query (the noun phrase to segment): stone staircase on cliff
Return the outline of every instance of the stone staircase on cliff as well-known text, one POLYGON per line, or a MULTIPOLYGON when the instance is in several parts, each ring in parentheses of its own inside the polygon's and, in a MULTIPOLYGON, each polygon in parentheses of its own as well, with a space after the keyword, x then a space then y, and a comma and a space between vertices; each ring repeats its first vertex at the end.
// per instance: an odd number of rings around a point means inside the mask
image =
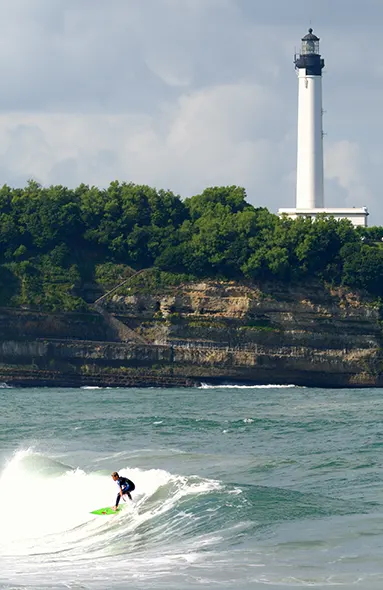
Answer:
POLYGON ((94 303, 91 307, 95 311, 102 315, 104 319, 109 326, 114 332, 118 338, 122 342, 129 342, 137 344, 151 344, 149 341, 137 333, 104 309, 103 307, 94 303))
POLYGON ((148 269, 142 269, 142 270, 135 272, 129 277, 98 298, 91 306, 91 308, 102 316, 121 342, 128 342, 147 345, 152 343, 150 341, 140 335, 124 323, 119 320, 112 314, 107 311, 102 305, 103 302, 125 285, 133 278, 145 272, 148 269))

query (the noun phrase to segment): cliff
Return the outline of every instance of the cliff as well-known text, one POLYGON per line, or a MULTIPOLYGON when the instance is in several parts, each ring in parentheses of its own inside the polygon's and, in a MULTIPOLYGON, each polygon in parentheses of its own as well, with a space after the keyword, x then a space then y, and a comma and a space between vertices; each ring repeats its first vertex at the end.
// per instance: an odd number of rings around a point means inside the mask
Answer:
POLYGON ((189 385, 196 382, 237 382, 287 384, 338 387, 382 386, 383 355, 380 306, 370 298, 342 289, 334 289, 312 284, 304 288, 285 285, 248 285, 231 282, 209 281, 153 290, 125 287, 107 297, 88 314, 47 314, 28 311, 0 310, 0 380, 10 383, 72 385, 189 385))

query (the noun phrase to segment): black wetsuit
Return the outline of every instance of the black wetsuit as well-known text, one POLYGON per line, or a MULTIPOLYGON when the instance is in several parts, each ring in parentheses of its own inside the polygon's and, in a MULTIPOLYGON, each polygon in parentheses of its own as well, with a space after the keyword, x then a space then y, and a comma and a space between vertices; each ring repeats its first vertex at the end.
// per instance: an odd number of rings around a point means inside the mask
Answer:
MULTIPOLYGON (((134 490, 135 488, 135 484, 129 479, 125 477, 121 476, 116 480, 116 481, 121 490, 123 494, 127 494, 130 499, 132 500, 132 498, 130 492, 134 490)), ((115 505, 117 508, 121 498, 120 491, 117 496, 115 505)))

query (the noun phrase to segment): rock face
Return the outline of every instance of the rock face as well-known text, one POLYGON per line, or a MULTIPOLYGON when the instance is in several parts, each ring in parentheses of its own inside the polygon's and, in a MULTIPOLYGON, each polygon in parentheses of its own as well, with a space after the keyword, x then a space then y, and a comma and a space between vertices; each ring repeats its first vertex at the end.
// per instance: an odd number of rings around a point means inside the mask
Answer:
POLYGON ((116 385, 185 385, 197 382, 240 382, 342 387, 383 386, 383 362, 380 306, 371 300, 345 290, 311 285, 304 288, 284 285, 245 285, 232 282, 215 282, 211 281, 184 285, 161 292, 116 294, 104 301, 102 313, 48 315, 26 312, 0 312, 2 339, 0 343, 0 380, 24 384, 48 383, 64 385, 77 385, 86 383, 116 385))

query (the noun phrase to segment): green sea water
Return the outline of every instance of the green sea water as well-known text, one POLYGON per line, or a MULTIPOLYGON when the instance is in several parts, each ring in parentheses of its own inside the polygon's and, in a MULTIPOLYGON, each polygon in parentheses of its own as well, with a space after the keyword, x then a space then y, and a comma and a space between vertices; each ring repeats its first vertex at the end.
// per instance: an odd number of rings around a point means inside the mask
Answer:
POLYGON ((383 480, 382 461, 383 439, 383 391, 378 389, 333 390, 271 386, 265 387, 224 386, 183 389, 16 389, 0 388, 0 589, 161 589, 217 588, 238 589, 314 588, 379 589, 383 588, 383 480), (118 488, 109 475, 116 470, 132 479, 136 485, 132 503, 127 502, 119 513, 109 516, 93 516, 91 510, 114 504, 118 488))

